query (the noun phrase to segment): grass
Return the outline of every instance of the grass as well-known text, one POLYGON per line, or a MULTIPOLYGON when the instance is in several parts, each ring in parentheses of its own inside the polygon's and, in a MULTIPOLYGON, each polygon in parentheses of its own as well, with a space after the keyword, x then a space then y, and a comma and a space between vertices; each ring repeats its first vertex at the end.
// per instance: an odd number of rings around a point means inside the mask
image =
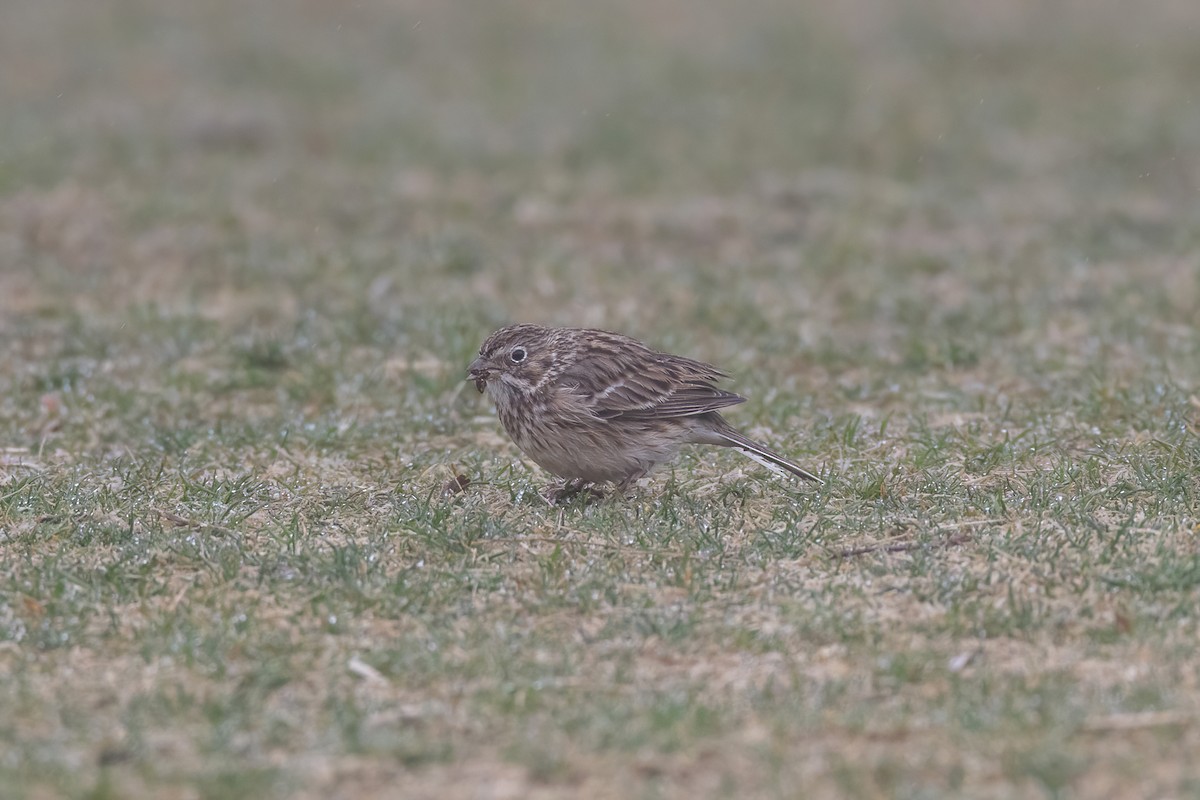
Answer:
POLYGON ((591 6, 303 3, 290 10, 215 0, 170 7, 138 0, 26 4, 0 28, 0 399, 0 783, 12 797, 1183 797, 1200 793, 1200 677, 1195 656, 1200 600, 1200 286, 1198 13, 1186 4, 991 2, 966 9, 952 4, 608 3, 591 6), (821 490, 777 480, 734 453, 693 449, 627 499, 546 506, 537 493, 549 479, 516 451, 462 372, 488 331, 511 320, 603 325, 726 367, 749 399, 730 419, 828 478, 821 490))

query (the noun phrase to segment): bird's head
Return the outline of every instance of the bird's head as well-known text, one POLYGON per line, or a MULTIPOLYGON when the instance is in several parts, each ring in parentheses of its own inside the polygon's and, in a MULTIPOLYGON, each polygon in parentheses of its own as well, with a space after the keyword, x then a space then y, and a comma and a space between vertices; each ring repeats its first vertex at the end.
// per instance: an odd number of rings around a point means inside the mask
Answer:
POLYGON ((557 346, 557 338, 561 338, 562 329, 553 329, 531 324, 520 324, 499 329, 490 335, 480 347, 478 357, 469 365, 467 377, 481 393, 491 388, 493 396, 499 390, 517 391, 526 394, 534 391, 543 384, 547 377, 556 374, 561 363, 561 348, 557 346))

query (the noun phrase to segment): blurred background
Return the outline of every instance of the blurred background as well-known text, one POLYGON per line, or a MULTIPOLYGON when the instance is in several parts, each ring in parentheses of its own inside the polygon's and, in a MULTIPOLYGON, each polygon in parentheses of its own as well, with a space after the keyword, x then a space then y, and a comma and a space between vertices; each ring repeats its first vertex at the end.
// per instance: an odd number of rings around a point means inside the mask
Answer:
POLYGON ((1 303, 9 315, 66 307, 111 314, 133 306, 220 320, 287 324, 298 312, 356 303, 394 335, 433 347, 423 316, 473 320, 481 329, 516 318, 597 323, 672 339, 675 327, 781 326, 807 343, 867 336, 861 321, 965 307, 976 290, 1002 295, 1005 303, 979 310, 1038 327, 1047 305, 1122 286, 1136 256, 1139 312, 1160 315, 1196 302, 1195 275, 1173 258, 1196 247, 1200 120, 1194 89, 1200 79, 1200 10, 1191 2, 993 0, 969 4, 928 0, 817 3, 660 0, 595 4, 386 2, 49 2, 8 7, 0 34, 0 202, 1 303), (1022 283, 1052 290, 1027 295, 1022 283))

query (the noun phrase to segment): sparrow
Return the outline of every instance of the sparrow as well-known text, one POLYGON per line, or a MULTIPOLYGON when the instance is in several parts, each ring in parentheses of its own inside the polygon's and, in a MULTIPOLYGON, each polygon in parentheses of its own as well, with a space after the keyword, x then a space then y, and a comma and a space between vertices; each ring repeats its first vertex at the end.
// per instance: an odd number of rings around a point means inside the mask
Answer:
POLYGON ((610 482, 624 490, 661 464, 673 460, 684 444, 708 444, 734 448, 771 470, 820 484, 822 480, 775 451, 733 429, 718 410, 744 402, 746 398, 716 386, 727 374, 707 363, 654 350, 636 339, 609 331, 519 324, 499 329, 486 338, 466 374, 480 392, 489 393, 504 429, 526 456, 573 488, 610 482))

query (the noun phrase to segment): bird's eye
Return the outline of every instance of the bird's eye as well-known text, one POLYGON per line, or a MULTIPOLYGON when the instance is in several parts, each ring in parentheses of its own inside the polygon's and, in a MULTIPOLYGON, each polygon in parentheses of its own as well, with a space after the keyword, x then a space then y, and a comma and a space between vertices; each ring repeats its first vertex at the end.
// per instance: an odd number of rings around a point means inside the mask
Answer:
POLYGON ((515 364, 523 362, 527 356, 527 352, 525 348, 520 346, 517 346, 512 348, 509 355, 510 361, 515 364))

